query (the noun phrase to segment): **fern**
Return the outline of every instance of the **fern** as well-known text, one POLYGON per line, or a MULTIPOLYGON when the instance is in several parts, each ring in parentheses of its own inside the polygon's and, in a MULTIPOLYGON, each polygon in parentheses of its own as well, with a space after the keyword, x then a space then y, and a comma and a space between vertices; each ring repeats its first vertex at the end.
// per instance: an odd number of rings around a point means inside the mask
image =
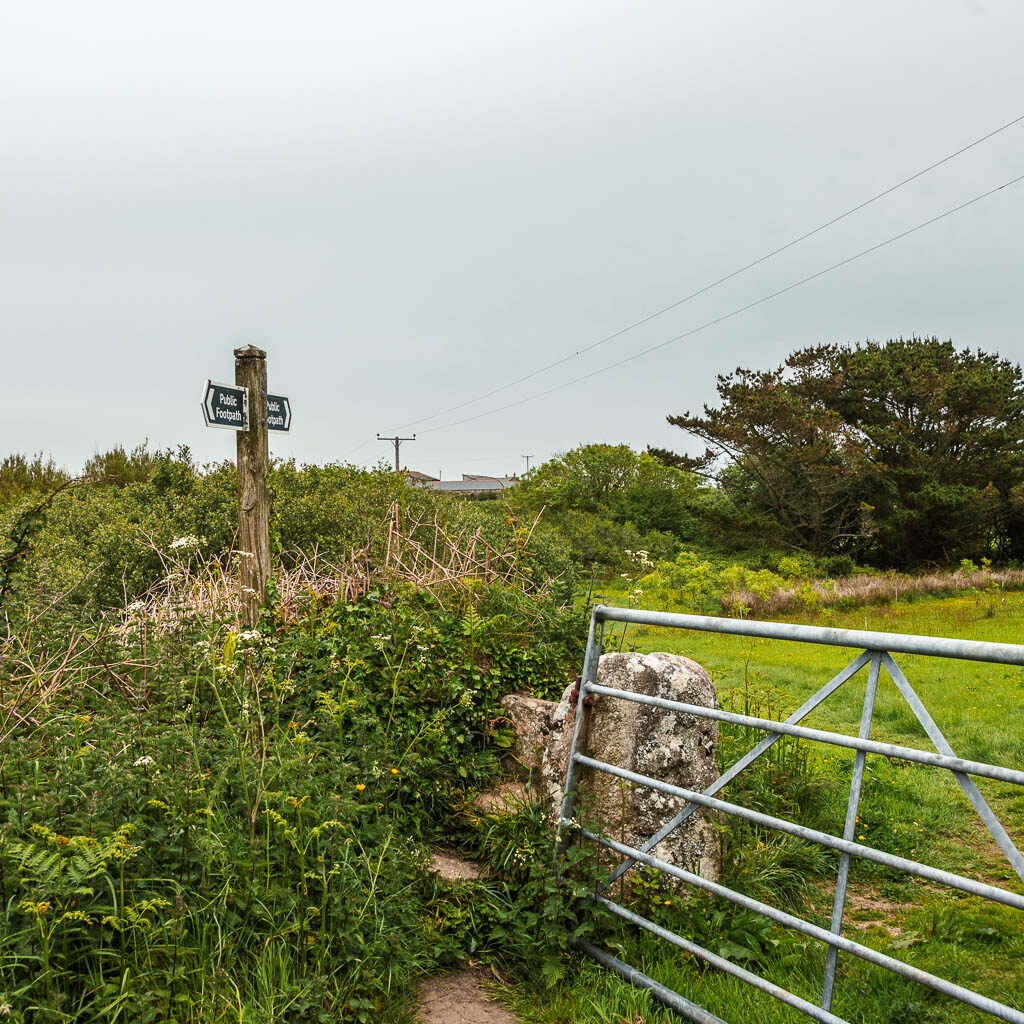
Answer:
POLYGON ((65 836, 42 825, 33 825, 29 832, 35 837, 34 841, 10 841, 7 849, 20 870, 22 886, 32 895, 24 903, 34 908, 43 902, 56 904, 63 914, 62 920, 80 920, 78 914, 87 915, 79 904, 95 898, 97 887, 92 883, 109 873, 112 862, 119 862, 119 867, 135 856, 142 849, 130 843, 129 837, 135 829, 133 825, 125 824, 109 836, 98 839, 90 836, 65 836))

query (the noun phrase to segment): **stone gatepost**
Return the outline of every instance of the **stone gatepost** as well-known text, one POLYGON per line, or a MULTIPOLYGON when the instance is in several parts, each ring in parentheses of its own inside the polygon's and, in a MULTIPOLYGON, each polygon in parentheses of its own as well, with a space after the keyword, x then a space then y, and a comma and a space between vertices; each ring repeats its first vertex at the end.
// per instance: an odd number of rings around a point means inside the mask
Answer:
MULTIPOLYGON (((599 695, 592 711, 586 753, 593 758, 694 791, 702 791, 717 778, 716 752, 718 737, 717 721, 599 695)), ((520 759, 540 785, 557 820, 575 717, 574 687, 568 687, 558 704, 510 694, 503 702, 518 731, 520 759)), ((638 846, 655 833, 685 805, 683 800, 589 769, 581 777, 578 805, 587 824, 629 845, 638 846)), ((714 686, 706 671, 694 661, 675 654, 604 654, 600 659, 597 681, 601 685, 704 707, 717 707, 714 686)), ((720 841, 710 812, 698 811, 653 850, 657 857, 717 882, 721 874, 720 841)))

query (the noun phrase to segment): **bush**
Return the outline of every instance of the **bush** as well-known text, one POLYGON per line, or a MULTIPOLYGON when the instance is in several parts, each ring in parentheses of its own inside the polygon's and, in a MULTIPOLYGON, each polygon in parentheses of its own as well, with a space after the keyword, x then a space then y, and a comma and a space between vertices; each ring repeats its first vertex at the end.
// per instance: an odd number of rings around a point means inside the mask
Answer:
MULTIPOLYGON (((506 926, 521 937, 499 954, 514 963, 541 934, 557 950, 568 945, 568 903, 555 913, 548 849, 492 886, 486 927, 439 929, 427 909, 436 887, 424 870, 426 844, 459 831, 470 796, 491 779, 511 741, 499 701, 512 688, 547 696, 562 690, 581 662, 586 623, 578 612, 503 586, 456 586, 439 606, 437 596, 403 585, 332 605, 312 594, 297 620, 267 613, 257 630, 237 632, 228 624, 203 616, 130 619, 127 625, 13 636, 0 647, 0 672, 12 683, 1 718, 6 749, 0 768, 0 994, 18 1021, 389 1020, 402 1013, 412 977, 465 953, 469 935, 478 953, 499 956, 497 929, 506 926), (12 693, 35 703, 14 713, 12 693)), ((523 821, 522 842, 537 830, 523 821)), ((491 840, 496 857, 508 847, 491 840)))
POLYGON ((69 474, 55 464, 52 458, 46 458, 40 453, 31 458, 15 453, 4 458, 0 464, 0 509, 20 500, 36 496, 42 496, 52 492, 70 480, 69 474))
MULTIPOLYGON (((139 448, 129 456, 119 449, 94 461, 122 485, 86 482, 57 495, 34 523, 30 536, 16 543, 19 518, 32 506, 29 498, 0 511, 0 529, 18 549, 19 592, 40 607, 58 599, 76 614, 93 615, 118 608, 139 597, 167 575, 166 554, 183 546, 230 568, 237 521, 236 468, 229 462, 198 468, 187 449, 151 455, 139 448)), ((496 503, 469 503, 406 485, 403 479, 388 471, 338 465, 297 467, 292 461, 273 464, 268 479, 272 549, 286 568, 313 557, 322 565, 348 565, 355 558, 365 564, 385 561, 391 527, 428 546, 440 525, 456 545, 487 544, 494 548, 516 547, 521 570, 538 582, 557 578, 563 600, 573 588, 574 577, 564 541, 496 503)))

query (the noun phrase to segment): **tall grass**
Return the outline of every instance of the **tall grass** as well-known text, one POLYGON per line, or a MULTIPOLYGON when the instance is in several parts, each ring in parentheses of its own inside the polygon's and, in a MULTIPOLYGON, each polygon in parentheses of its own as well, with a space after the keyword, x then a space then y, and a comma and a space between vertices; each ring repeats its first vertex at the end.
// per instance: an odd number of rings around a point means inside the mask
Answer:
POLYGON ((310 559, 282 571, 274 603, 255 630, 237 629, 238 584, 230 562, 202 561, 185 542, 164 553, 161 584, 114 615, 83 625, 53 614, 0 640, 0 1014, 31 1024, 83 1021, 236 1022, 408 1021, 412 978, 473 952, 515 963, 528 947, 565 944, 565 905, 543 856, 518 873, 515 885, 495 882, 487 914, 468 915, 460 896, 431 924, 437 889, 425 871, 430 841, 471 836, 458 814, 492 775, 510 738, 501 727, 500 697, 518 687, 562 689, 579 661, 585 624, 575 610, 559 608, 531 578, 513 539, 507 549, 438 526, 428 550, 422 523, 412 540, 393 531, 389 556, 336 566, 310 559), (528 912, 536 924, 533 932, 520 923, 528 912))
POLYGON ((768 618, 795 613, 813 613, 822 608, 841 610, 909 602, 925 597, 945 596, 967 592, 977 593, 979 601, 991 616, 1006 592, 1024 589, 1024 569, 1001 570, 968 568, 955 571, 907 575, 894 573, 872 573, 834 579, 812 579, 781 585, 767 593, 740 587, 729 589, 720 600, 726 613, 768 618))
MULTIPOLYGON (((410 514, 395 502, 380 523, 370 530, 364 546, 352 550, 345 561, 333 562, 316 552, 295 552, 276 561, 270 579, 276 613, 288 624, 305 620, 311 606, 330 607, 358 602, 375 589, 406 585, 432 597, 440 607, 463 604, 472 590, 498 586, 544 599, 558 583, 547 575, 536 579, 527 554, 536 519, 493 542, 484 537, 480 527, 450 527, 436 514, 410 514)), ((165 551, 150 538, 147 543, 163 565, 162 577, 148 591, 125 606, 123 620, 129 628, 145 621, 162 630, 196 617, 239 621, 241 605, 236 551, 221 559, 209 559, 192 550, 195 538, 185 538, 165 551)))

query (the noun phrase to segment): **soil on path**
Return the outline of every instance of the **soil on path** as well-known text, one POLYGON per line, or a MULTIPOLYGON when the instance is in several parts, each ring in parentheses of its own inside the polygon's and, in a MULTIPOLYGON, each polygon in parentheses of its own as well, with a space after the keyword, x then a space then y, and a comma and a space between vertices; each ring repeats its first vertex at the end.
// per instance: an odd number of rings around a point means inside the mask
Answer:
POLYGON ((485 984, 486 974, 478 969, 468 969, 459 972, 428 978, 421 983, 419 988, 420 1004, 418 1019, 422 1024, 517 1024, 517 1018, 491 996, 485 984))

